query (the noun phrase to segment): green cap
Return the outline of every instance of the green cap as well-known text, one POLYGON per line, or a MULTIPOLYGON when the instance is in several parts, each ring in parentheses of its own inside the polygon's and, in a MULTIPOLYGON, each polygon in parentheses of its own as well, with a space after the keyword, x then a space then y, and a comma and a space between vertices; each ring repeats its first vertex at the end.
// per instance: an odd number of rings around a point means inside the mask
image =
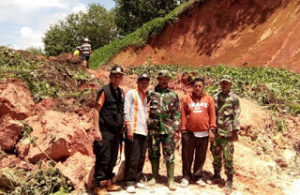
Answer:
POLYGON ((158 74, 157 78, 170 77, 171 79, 171 76, 169 72, 170 71, 165 70, 161 70, 158 74))
POLYGON ((230 83, 232 83, 232 77, 228 75, 223 75, 220 81, 220 83, 224 81, 226 81, 230 83))

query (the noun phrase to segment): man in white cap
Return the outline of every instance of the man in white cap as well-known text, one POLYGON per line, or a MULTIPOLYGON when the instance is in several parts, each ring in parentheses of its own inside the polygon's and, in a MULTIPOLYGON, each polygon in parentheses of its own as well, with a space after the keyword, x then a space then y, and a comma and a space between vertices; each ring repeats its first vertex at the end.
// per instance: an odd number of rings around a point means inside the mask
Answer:
POLYGON ((87 68, 89 68, 89 59, 92 52, 92 50, 90 42, 88 38, 84 38, 84 42, 81 47, 83 62, 83 66, 87 68))

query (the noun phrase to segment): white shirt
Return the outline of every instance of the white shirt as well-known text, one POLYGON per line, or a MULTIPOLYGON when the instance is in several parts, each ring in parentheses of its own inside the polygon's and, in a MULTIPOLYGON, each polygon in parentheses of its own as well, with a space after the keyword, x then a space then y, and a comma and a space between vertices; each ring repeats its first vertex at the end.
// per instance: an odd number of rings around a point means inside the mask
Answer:
POLYGON ((147 100, 146 96, 147 95, 142 92, 138 92, 138 89, 132 89, 127 92, 125 96, 124 110, 125 118, 125 123, 130 123, 133 133, 147 136, 148 131, 147 130, 147 100))
POLYGON ((198 138, 200 138, 209 136, 209 132, 208 134, 209 131, 202 131, 200 132, 194 132, 194 136, 198 138))

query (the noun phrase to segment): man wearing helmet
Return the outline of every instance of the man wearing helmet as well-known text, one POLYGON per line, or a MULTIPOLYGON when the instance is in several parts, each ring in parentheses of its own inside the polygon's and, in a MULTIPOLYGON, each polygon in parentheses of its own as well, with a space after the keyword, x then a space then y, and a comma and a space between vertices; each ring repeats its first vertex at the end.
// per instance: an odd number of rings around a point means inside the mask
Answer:
POLYGON ((92 51, 90 42, 88 38, 84 38, 84 42, 81 47, 82 55, 83 62, 83 66, 89 68, 89 59, 92 51))

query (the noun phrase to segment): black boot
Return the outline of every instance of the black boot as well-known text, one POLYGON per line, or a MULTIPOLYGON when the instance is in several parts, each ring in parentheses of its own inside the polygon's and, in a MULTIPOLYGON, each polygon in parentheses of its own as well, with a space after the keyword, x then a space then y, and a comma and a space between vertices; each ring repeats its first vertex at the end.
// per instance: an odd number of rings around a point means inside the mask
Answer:
POLYGON ((213 176, 209 179, 208 183, 211 184, 219 184, 217 183, 221 182, 222 179, 220 175, 220 172, 216 171, 215 171, 213 176))

